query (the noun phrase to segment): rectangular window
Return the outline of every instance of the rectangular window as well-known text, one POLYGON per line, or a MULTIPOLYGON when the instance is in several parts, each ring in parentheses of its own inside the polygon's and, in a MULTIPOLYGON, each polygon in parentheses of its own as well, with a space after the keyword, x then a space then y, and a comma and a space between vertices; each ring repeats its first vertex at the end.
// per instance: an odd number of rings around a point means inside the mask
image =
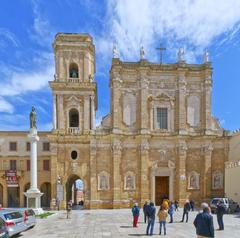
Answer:
POLYGON ((31 160, 27 160, 27 171, 30 171, 30 165, 31 167, 30 161, 31 160))
POLYGON ((168 129, 168 109, 166 108, 157 108, 157 125, 159 129, 168 129))
POLYGON ((50 151, 50 146, 49 142, 43 142, 43 151, 50 151))
POLYGON ((48 171, 50 170, 49 160, 43 160, 43 170, 48 171))
POLYGON ((26 145, 26 151, 30 151, 31 150, 31 146, 30 142, 27 142, 26 145))
POLYGON ((15 160, 10 160, 10 170, 16 170, 17 169, 17 165, 16 167, 17 164, 16 162, 18 161, 15 160))
POLYGON ((17 151, 17 142, 10 142, 9 145, 9 150, 12 151, 17 151))

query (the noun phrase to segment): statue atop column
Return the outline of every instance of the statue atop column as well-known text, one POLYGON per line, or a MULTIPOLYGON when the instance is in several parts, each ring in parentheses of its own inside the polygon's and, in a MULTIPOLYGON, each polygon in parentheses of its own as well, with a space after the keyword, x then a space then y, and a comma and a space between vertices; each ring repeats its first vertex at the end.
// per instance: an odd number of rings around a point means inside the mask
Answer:
POLYGON ((36 129, 37 128, 36 123, 36 111, 34 106, 32 106, 32 110, 30 114, 30 129, 35 128, 36 129))

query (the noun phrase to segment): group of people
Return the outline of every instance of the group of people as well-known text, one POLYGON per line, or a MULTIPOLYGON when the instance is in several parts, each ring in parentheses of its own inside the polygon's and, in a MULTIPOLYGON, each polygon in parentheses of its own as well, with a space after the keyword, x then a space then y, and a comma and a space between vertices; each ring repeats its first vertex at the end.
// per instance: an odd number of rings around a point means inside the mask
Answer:
MULTIPOLYGON (((166 235, 166 221, 169 214, 170 219, 169 223, 173 223, 173 216, 175 211, 178 211, 179 204, 178 201, 172 202, 166 199, 164 199, 160 207, 158 212, 156 213, 156 208, 153 202, 145 202, 144 207, 143 205, 144 222, 147 223, 146 235, 153 235, 153 233, 155 222, 155 218, 157 214, 159 221, 159 235, 163 234, 166 235)), ((214 237, 214 232, 213 217, 211 214, 211 210, 207 203, 201 203, 202 212, 198 213, 193 223, 196 229, 197 236, 200 238, 209 237, 214 237)), ((217 205, 216 213, 217 215, 217 219, 219 226, 219 231, 224 229, 223 219, 223 215, 225 212, 225 208, 223 203, 224 202, 220 200, 217 205)), ((183 209, 183 214, 181 222, 184 222, 185 216, 188 223, 188 216, 190 211, 194 211, 195 207, 195 204, 193 200, 186 200, 183 209)), ((138 221, 140 213, 140 208, 136 202, 132 208, 133 220, 133 227, 138 227, 138 221)))

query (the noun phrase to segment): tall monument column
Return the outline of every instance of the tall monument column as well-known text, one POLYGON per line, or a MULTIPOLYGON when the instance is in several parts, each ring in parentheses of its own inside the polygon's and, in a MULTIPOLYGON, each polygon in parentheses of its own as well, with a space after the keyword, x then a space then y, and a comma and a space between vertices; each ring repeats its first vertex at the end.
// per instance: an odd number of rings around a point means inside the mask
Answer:
POLYGON ((31 148, 31 175, 31 184, 30 189, 26 190, 28 191, 23 194, 27 197, 27 206, 28 208, 32 208, 35 212, 36 214, 40 214, 44 212, 43 211, 41 207, 41 196, 43 195, 37 187, 37 143, 39 140, 39 138, 37 134, 36 117, 36 112, 34 107, 32 107, 32 110, 30 114, 30 131, 28 135, 29 140, 30 138, 31 148))

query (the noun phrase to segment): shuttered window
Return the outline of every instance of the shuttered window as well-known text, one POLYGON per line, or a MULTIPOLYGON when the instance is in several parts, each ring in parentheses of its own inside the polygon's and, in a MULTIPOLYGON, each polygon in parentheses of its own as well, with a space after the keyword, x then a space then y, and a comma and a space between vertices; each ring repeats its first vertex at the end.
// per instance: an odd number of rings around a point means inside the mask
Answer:
POLYGON ((157 125, 159 129, 168 129, 168 109, 166 108, 157 108, 157 125))

